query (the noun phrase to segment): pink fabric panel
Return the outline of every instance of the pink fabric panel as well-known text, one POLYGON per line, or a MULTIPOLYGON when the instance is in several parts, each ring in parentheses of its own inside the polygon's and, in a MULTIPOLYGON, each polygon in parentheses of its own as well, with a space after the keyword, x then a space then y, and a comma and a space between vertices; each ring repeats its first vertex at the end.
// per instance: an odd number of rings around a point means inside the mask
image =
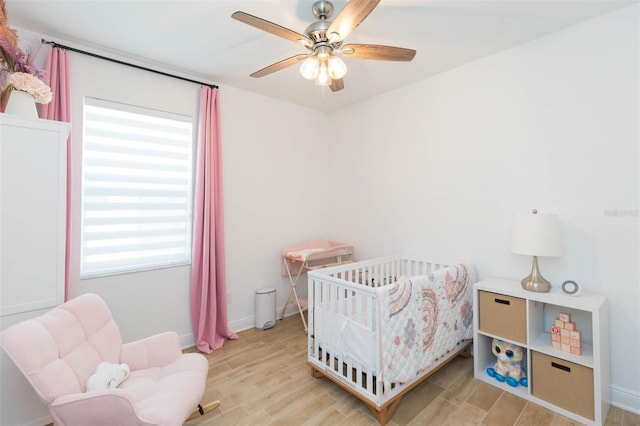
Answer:
POLYGON ((80 425, 103 426, 125 425, 132 426, 155 426, 159 423, 142 421, 138 418, 133 399, 128 393, 120 390, 109 390, 96 392, 76 394, 63 397, 54 402, 50 407, 56 426, 69 426, 80 425), (101 413, 97 417, 95 413, 101 413))
POLYGON ((123 344, 120 357, 120 363, 127 363, 132 370, 166 365, 174 361, 182 355, 179 338, 175 332, 166 332, 130 343, 123 344))
POLYGON ((39 322, 44 326, 55 342, 59 356, 64 357, 77 348, 78 345, 86 340, 83 328, 74 315, 69 311, 62 309, 57 309, 52 311, 48 314, 39 318, 39 322))
POLYGON ((86 342, 76 347, 73 351, 62 357, 61 360, 67 364, 73 371, 82 392, 86 391, 86 384, 89 377, 95 373, 96 367, 101 361, 114 362, 114 360, 102 359, 99 351, 92 345, 86 342))
MULTIPOLYGON (((95 355, 97 362, 92 365, 92 369, 101 361, 117 363, 119 359, 122 345, 122 338, 117 324, 113 321, 111 313, 105 302, 98 296, 94 294, 86 294, 81 298, 77 298, 66 303, 58 310, 52 311, 50 315, 60 315, 65 312, 74 317, 76 321, 58 322, 58 327, 71 328, 77 326, 79 330, 72 345, 76 354, 72 354, 67 351, 60 352, 61 357, 66 358, 70 356, 77 357, 95 355)), ((53 329, 49 330, 58 342, 69 338, 61 335, 64 331, 60 329, 60 333, 54 333, 53 329)), ((82 373, 83 385, 94 371, 85 377, 82 373)))
MULTIPOLYGON (((40 118, 64 122, 71 123, 71 110, 70 97, 68 52, 64 50, 56 48, 49 48, 45 65, 46 77, 46 82, 49 86, 53 94, 53 100, 48 104, 37 104, 39 115, 40 118)), ((72 162, 71 135, 69 135, 67 142, 67 190, 66 199, 67 205, 66 228, 65 287, 65 302, 69 298, 69 276, 71 233, 72 183, 72 162)))
POLYGON ((136 401, 136 405, 142 418, 162 425, 173 424, 177 425, 182 423, 197 406, 205 389, 208 369, 208 361, 200 354, 185 354, 166 366, 146 369, 132 372, 127 380, 122 383, 121 389, 130 392, 136 401))
POLYGON ((37 390, 38 396, 46 402, 50 403, 60 396, 72 393, 78 393, 83 392, 84 387, 71 365, 61 359, 56 359, 33 372, 29 377, 30 384, 37 390))
POLYGON ((118 327, 114 320, 109 320, 111 321, 103 326, 100 330, 89 336, 88 343, 97 350, 100 355, 102 361, 105 361, 113 363, 118 363, 122 342, 122 338, 118 327))
POLYGON ((23 373, 38 395, 43 401, 50 403, 58 396, 70 393, 81 392, 81 387, 74 372, 68 364, 58 358, 57 348, 54 340, 42 324, 35 320, 29 320, 13 326, 0 333, 0 342, 8 355, 23 373), (51 377, 56 379, 51 381, 51 377))
POLYGON ((209 353, 222 347, 226 339, 238 339, 237 335, 229 330, 227 321, 223 205, 218 96, 218 89, 203 87, 200 92, 200 101, 195 193, 191 281, 191 320, 197 347, 202 352, 209 353))
MULTIPOLYGON (((56 358, 61 358, 50 365, 45 366, 34 374, 43 387, 51 384, 50 374, 60 374, 60 369, 65 365, 73 373, 73 377, 65 377, 65 381, 75 379, 80 391, 84 391, 84 387, 87 379, 95 370, 95 366, 102 360, 99 351, 87 342, 87 337, 77 317, 67 310, 62 308, 58 308, 37 319, 45 328, 51 337, 57 349, 56 358)), ((52 396, 57 397, 66 392, 52 394, 52 396)), ((100 316, 99 310, 96 315, 100 316)))
POLYGON ((68 54, 65 50, 49 47, 49 51, 47 57, 45 65, 46 76, 45 81, 49 86, 53 94, 53 98, 51 102, 47 104, 37 104, 39 115, 40 118, 65 122, 71 122, 70 94, 69 81, 69 67, 68 54))
POLYGON ((334 241, 322 240, 315 240, 311 241, 308 241, 298 245, 287 247, 283 249, 283 255, 289 252, 294 252, 307 249, 321 249, 326 252, 327 251, 343 249, 353 251, 352 246, 344 243, 334 241))

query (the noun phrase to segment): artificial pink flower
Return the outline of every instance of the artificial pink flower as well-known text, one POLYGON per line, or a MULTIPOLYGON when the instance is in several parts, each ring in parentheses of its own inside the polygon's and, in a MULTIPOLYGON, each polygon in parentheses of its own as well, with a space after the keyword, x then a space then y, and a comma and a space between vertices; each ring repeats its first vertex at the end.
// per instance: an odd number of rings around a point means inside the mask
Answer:
POLYGON ((36 103, 47 104, 52 100, 52 93, 49 87, 45 83, 35 76, 31 74, 23 72, 15 72, 10 74, 9 79, 9 84, 16 90, 23 91, 31 95, 34 99, 36 103))

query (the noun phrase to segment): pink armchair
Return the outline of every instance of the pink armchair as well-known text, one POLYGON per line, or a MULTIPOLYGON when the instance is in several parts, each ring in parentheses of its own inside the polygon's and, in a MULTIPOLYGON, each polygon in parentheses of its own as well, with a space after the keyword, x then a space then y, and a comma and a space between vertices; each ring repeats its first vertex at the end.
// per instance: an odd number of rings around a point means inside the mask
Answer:
MULTIPOLYGON (((42 400, 48 405, 56 425, 182 425, 196 407, 203 413, 200 401, 203 395, 209 366, 205 357, 197 353, 182 354, 177 334, 171 331, 123 345, 120 332, 103 300, 95 294, 85 294, 57 307, 45 314, 12 326, 0 333, 0 344, 28 380, 42 400), (128 365, 131 369, 128 378, 116 389, 86 392, 86 382, 101 361, 128 365)), ((206 408, 215 408, 217 401, 206 408)))

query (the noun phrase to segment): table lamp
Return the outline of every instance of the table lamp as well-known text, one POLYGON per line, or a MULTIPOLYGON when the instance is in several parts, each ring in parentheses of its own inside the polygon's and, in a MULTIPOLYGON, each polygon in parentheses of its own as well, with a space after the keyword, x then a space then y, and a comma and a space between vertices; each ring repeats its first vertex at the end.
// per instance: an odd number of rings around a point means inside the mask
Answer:
POLYGON ((531 273, 521 281, 522 287, 526 290, 536 292, 549 292, 551 288, 551 284, 541 274, 538 265, 537 256, 543 256, 556 257, 562 255, 562 248, 560 236, 560 229, 558 215, 554 214, 543 214, 539 213, 534 209, 531 213, 525 214, 515 214, 511 231, 511 251, 514 253, 533 256, 533 263, 531 273))

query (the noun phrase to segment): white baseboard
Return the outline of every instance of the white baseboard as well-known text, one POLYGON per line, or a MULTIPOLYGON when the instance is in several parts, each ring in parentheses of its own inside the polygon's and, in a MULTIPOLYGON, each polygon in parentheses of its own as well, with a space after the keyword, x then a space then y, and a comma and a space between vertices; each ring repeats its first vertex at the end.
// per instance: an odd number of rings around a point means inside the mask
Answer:
POLYGON ((45 416, 45 417, 38 418, 40 419, 30 421, 29 423, 26 423, 22 426, 40 426, 44 425, 53 424, 54 420, 52 416, 45 416))
MULTIPOLYGON (((244 331, 255 327, 255 317, 254 315, 247 317, 242 319, 229 322, 229 329, 237 333, 238 332, 244 331)), ((289 305, 285 311, 285 317, 288 317, 292 315, 298 314, 297 307, 294 305, 289 305)), ((280 320, 283 308, 282 306, 276 308, 276 325, 278 320, 280 320)))
MULTIPOLYGON (((228 322, 228 326, 230 330, 236 333, 250 329, 255 327, 255 315, 228 322)), ((184 349, 190 348, 195 346, 195 339, 193 334, 187 334, 180 336, 180 340, 181 348, 184 349)), ((291 304, 285 311, 285 317, 298 314, 297 306, 291 304)), ((281 306, 276 309, 276 320, 279 320, 283 307, 281 306)))
POLYGON ((190 348, 195 346, 195 341, 194 337, 192 333, 184 335, 180 336, 179 336, 181 348, 184 350, 185 349, 190 348))
POLYGON ((610 385, 611 393, 611 405, 636 414, 640 414, 640 393, 615 385, 610 385))
POLYGON ((228 323, 229 329, 236 333, 255 327, 255 316, 254 315, 237 320, 228 323))

